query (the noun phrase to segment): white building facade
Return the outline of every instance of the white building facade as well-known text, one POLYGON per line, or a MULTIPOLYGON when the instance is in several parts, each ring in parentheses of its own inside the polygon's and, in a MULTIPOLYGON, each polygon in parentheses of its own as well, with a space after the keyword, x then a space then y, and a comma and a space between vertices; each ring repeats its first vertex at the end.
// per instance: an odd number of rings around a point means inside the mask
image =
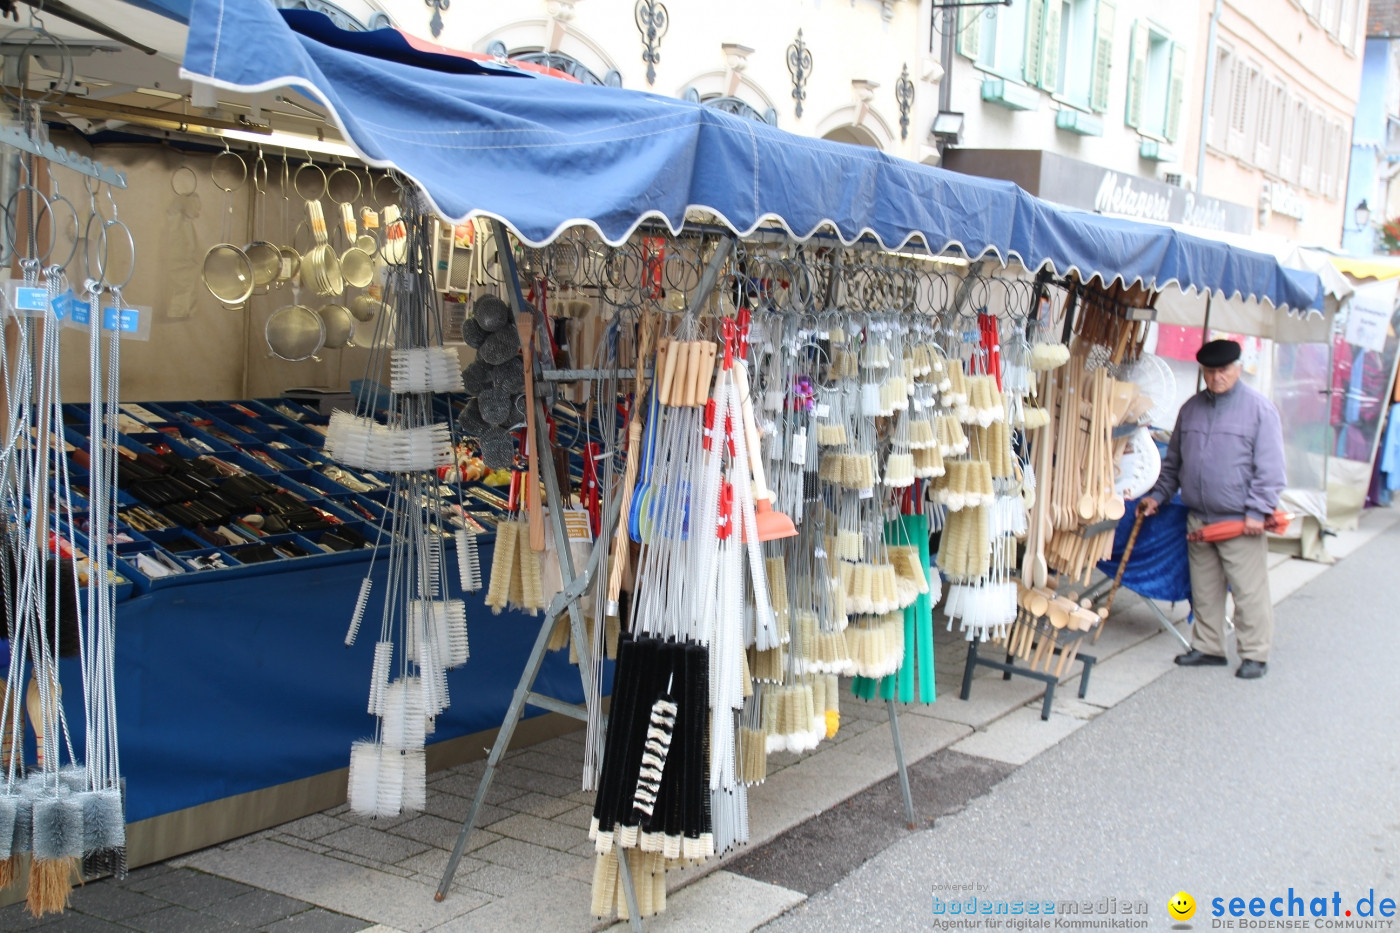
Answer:
POLYGON ((401 29, 454 48, 494 54, 553 66, 582 80, 696 100, 797 133, 866 145, 911 159, 937 161, 927 132, 937 108, 938 53, 929 51, 928 4, 906 0, 636 0, 453 0, 445 11, 419 0, 380 0, 376 5, 401 29), (433 35, 434 15, 441 30, 433 35))

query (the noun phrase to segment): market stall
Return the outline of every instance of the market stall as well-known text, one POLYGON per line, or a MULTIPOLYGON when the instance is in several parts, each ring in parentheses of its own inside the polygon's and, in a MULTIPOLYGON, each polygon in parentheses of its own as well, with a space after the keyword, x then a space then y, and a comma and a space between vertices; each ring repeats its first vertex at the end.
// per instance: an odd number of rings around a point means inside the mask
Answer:
MULTIPOLYGON (((1145 404, 1121 368, 1139 355, 1156 292, 1168 286, 1259 299, 1281 316, 1316 304, 1318 283, 1257 254, 1134 223, 1052 210, 1008 184, 963 178, 866 150, 796 137, 677 100, 509 73, 431 52, 391 61, 304 13, 279 14, 267 3, 195 3, 184 69, 197 81, 249 91, 298 86, 325 103, 367 164, 411 180, 374 207, 378 280, 361 392, 330 420, 276 402, 201 407, 151 404, 112 419, 111 445, 158 475, 131 477, 160 510, 202 498, 185 490, 214 457, 257 503, 256 564, 239 561, 244 545, 189 537, 187 525, 129 531, 113 553, 135 594, 117 643, 123 716, 129 819, 149 818, 152 837, 199 812, 215 829, 149 843, 148 854, 257 826, 219 802, 348 770, 351 806, 387 815, 415 807, 432 742, 508 723, 529 703, 558 712, 581 700, 590 735, 579 784, 597 791, 595 909, 639 915, 663 906, 667 864, 719 854, 745 839, 745 788, 761 779, 769 751, 808 749, 840 727, 840 674, 854 674, 858 697, 931 702, 933 604, 973 641, 997 641, 1013 667, 1058 679, 1102 620, 1049 587, 1085 578, 1108 548, 1124 502, 1112 469, 1145 404), (508 503, 473 495, 457 453, 465 448, 514 479, 508 503), (287 491, 314 511, 267 534, 287 491), (993 274, 1011 260, 1044 275, 1027 284, 993 274), (543 649, 557 644, 578 656, 576 669, 543 649), (602 730, 603 693, 612 692, 612 728, 602 730), (327 534, 353 546, 326 555, 327 534), (239 767, 222 767, 219 755, 239 750, 239 767), (186 756, 207 778, 188 782, 186 756), (191 563, 221 555, 223 568, 191 563)), ((316 210, 338 170, 307 161, 289 165, 285 182, 306 203, 312 235, 297 252, 300 287, 335 296, 316 210)), ((291 313, 261 335, 288 365, 312 361, 328 335, 327 315, 291 313)), ((205 287, 231 307, 243 297, 213 281, 205 287)), ((73 447, 96 447, 76 426, 73 447)))

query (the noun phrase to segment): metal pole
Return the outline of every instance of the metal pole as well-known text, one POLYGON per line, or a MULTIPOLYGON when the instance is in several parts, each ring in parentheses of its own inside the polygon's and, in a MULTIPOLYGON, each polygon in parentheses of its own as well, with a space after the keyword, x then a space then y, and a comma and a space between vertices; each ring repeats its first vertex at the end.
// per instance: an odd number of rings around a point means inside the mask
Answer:
POLYGON ((899 728, 897 708, 894 698, 887 699, 887 705, 899 780, 906 812, 908 828, 912 830, 917 828, 916 814, 912 798, 910 783, 905 762, 901 733, 899 728))

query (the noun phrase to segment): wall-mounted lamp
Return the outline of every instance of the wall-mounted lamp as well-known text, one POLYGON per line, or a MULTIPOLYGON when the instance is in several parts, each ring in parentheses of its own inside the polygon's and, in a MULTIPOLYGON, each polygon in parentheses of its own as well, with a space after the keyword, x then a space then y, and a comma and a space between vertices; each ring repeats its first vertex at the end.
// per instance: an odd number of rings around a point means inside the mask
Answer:
POLYGON ((1371 211, 1366 199, 1363 198, 1355 207, 1353 216, 1355 223, 1354 231, 1360 231, 1369 228, 1371 219, 1371 211))

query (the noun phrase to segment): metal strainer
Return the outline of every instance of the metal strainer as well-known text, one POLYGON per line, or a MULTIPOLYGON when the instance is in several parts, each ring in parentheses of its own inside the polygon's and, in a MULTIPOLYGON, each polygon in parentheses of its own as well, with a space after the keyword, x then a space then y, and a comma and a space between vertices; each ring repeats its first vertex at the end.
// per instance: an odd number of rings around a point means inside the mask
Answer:
POLYGON ((320 315, 305 306, 291 305, 277 310, 269 317, 265 329, 265 335, 271 354, 285 361, 298 362, 313 358, 323 347, 325 340, 325 327, 320 315))

